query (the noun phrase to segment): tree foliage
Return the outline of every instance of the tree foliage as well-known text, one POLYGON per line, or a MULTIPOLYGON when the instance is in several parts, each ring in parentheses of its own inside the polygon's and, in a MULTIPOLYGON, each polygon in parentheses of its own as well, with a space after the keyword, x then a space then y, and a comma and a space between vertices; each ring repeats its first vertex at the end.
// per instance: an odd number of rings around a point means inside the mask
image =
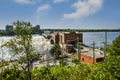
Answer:
POLYGON ((72 62, 76 64, 80 64, 80 61, 77 59, 73 59, 72 62))
POLYGON ((51 44, 54 44, 54 40, 52 38, 50 41, 51 44))
POLYGON ((61 54, 61 49, 59 44, 55 44, 50 50, 51 55, 57 58, 59 58, 59 57, 61 54))
POLYGON ((74 66, 68 67, 64 66, 60 67, 62 66, 57 66, 50 68, 47 67, 37 68, 32 71, 33 79, 36 80, 82 80, 86 79, 87 75, 88 76, 90 69, 87 65, 77 65, 79 66, 74 66))
MULTIPOLYGON (((90 71, 90 67, 86 65, 82 64, 81 65, 71 66, 70 67, 64 66, 60 67, 62 66, 57 66, 53 67, 49 68, 51 67, 46 67, 36 68, 32 70, 31 71, 32 75, 31 79, 34 80, 85 80, 87 77, 90 71)), ((14 68, 6 68, 2 74, 3 77, 2 80, 28 80, 28 77, 30 76, 24 75, 28 72, 27 71, 21 70, 19 70, 17 66, 14 68)))
POLYGON ((22 60, 23 62, 21 63, 26 62, 27 63, 26 67, 22 69, 26 70, 27 68, 28 73, 25 75, 29 75, 29 78, 26 80, 31 80, 31 75, 30 71, 31 61, 34 56, 34 50, 31 43, 32 43, 32 35, 33 31, 32 26, 30 23, 31 22, 17 21, 12 24, 16 27, 14 29, 15 35, 15 37, 8 42, 7 42, 2 46, 4 46, 8 47, 13 55, 13 56, 17 55, 18 56, 19 54, 19 58, 24 57, 24 60, 22 60))
POLYGON ((101 64, 99 63, 96 64, 91 67, 91 72, 88 78, 88 79, 95 80, 119 80, 120 78, 120 63, 119 65, 120 60, 120 56, 110 56, 106 58, 103 64, 102 62, 101 64))
POLYGON ((92 66, 91 68, 91 72, 88 78, 88 79, 95 80, 120 80, 120 36, 118 37, 114 40, 112 45, 108 48, 108 52, 109 54, 105 59, 103 63, 98 63, 92 66))
POLYGON ((111 55, 117 55, 115 56, 120 55, 120 36, 119 36, 113 41, 112 45, 108 48, 109 53, 108 51, 109 55, 113 56, 111 55))
POLYGON ((67 64, 66 60, 63 58, 59 61, 60 66, 66 66, 67 64))

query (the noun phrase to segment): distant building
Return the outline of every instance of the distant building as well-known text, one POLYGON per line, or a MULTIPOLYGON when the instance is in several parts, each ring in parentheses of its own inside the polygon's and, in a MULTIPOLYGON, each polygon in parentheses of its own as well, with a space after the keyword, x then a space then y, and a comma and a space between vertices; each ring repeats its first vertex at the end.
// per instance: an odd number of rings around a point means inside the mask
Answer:
POLYGON ((80 41, 78 42, 83 42, 83 37, 82 33, 74 32, 63 32, 59 33, 54 33, 51 35, 51 39, 55 42, 53 43, 58 43, 63 47, 66 52, 70 53, 75 52, 75 48, 77 47, 77 42, 80 41))
POLYGON ((93 51, 91 50, 87 51, 83 51, 80 55, 80 62, 83 63, 91 65, 97 62, 99 62, 104 60, 104 53, 99 50, 100 51, 95 51, 94 58, 93 55, 93 51))
POLYGON ((35 31, 35 33, 38 33, 40 30, 40 25, 35 25, 37 26, 33 27, 35 31))
POLYGON ((13 25, 6 25, 6 34, 9 35, 13 35, 13 25))

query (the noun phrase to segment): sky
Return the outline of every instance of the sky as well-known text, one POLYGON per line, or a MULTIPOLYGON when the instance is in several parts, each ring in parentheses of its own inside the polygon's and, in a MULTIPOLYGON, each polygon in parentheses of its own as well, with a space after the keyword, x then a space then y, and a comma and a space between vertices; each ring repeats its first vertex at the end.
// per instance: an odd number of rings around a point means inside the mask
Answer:
POLYGON ((30 21, 33 26, 40 24, 38 25, 40 25, 42 29, 81 29, 120 29, 120 0, 0 0, 0 29, 5 29, 5 27, 7 24, 9 25, 16 21, 16 20, 25 21, 30 21))

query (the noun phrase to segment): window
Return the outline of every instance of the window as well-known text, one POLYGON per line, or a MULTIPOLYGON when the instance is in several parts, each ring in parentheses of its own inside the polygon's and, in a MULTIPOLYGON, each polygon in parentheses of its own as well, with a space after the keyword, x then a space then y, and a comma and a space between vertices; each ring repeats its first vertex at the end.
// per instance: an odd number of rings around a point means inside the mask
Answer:
POLYGON ((96 62, 99 62, 103 61, 103 58, 98 58, 96 62))
POLYGON ((82 58, 82 61, 84 61, 84 58, 82 58))

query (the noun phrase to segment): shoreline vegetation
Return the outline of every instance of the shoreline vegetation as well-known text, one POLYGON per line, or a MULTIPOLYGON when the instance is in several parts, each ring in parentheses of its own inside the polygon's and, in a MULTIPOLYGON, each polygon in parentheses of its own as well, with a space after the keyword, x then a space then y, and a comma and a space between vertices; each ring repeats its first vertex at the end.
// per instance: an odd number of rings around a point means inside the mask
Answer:
MULTIPOLYGON (((42 29, 38 30, 39 31, 32 33, 34 34, 38 34, 42 35, 43 32, 44 34, 44 31, 59 32, 120 32, 120 29, 42 29)), ((0 35, 3 36, 14 36, 15 35, 14 31, 10 31, 8 34, 5 30, 0 30, 0 35)))
POLYGON ((42 29, 40 30, 47 31, 52 31, 57 32, 55 31, 62 32, 120 32, 120 29, 42 29))

